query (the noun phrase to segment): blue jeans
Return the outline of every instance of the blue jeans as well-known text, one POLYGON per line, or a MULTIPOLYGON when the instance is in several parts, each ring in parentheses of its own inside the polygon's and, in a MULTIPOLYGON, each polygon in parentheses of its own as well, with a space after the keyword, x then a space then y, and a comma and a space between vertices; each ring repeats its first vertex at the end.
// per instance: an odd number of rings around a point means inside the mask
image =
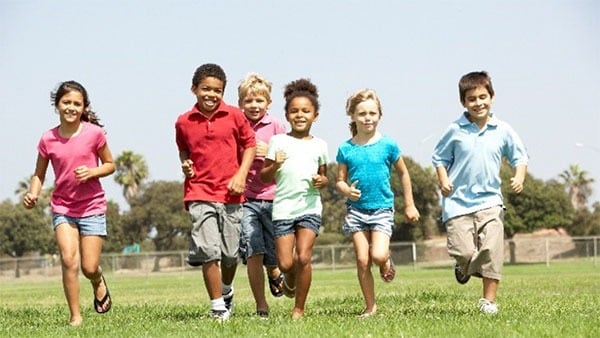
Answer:
POLYGON ((263 263, 266 266, 276 266, 278 262, 276 258, 274 243, 274 228, 272 218, 272 201, 248 199, 243 205, 243 211, 240 242, 240 255, 244 263, 248 257, 264 254, 263 263))

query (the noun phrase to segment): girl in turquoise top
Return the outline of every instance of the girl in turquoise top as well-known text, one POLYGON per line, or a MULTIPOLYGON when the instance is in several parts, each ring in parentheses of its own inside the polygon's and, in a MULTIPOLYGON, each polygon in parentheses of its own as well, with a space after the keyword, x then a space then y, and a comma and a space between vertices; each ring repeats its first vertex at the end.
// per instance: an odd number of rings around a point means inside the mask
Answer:
POLYGON ((365 308, 358 318, 364 318, 375 314, 377 309, 375 300, 374 281, 371 271, 371 263, 378 265, 381 277, 385 282, 391 282, 395 276, 395 271, 389 248, 390 239, 394 222, 394 195, 391 189, 390 180, 391 167, 395 168, 399 175, 403 188, 405 208, 404 213, 407 220, 413 222, 419 220, 419 213, 414 204, 410 176, 401 155, 401 151, 394 140, 379 133, 377 127, 382 115, 380 102, 374 91, 365 88, 350 96, 347 101, 346 110, 351 119, 350 125, 353 137, 340 146, 337 153, 338 171, 336 187, 340 193, 347 197, 347 212, 342 231, 352 236, 357 262, 357 275, 365 303, 365 308))

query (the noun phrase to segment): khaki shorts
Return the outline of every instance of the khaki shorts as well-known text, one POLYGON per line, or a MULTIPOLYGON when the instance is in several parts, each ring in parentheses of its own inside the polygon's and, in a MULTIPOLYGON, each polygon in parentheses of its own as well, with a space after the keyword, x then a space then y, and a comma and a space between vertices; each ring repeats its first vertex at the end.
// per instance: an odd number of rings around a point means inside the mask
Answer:
POLYGON ((462 271, 466 271, 468 275, 479 275, 486 278, 500 280, 504 258, 504 210, 503 206, 495 206, 490 208, 484 209, 470 214, 455 217, 446 221, 445 225, 447 230, 447 245, 449 255, 456 259, 457 263, 461 266, 462 271))
POLYGON ((216 261, 220 261, 222 265, 229 267, 237 264, 239 251, 242 211, 242 204, 227 204, 211 202, 191 202, 188 209, 191 217, 192 223, 191 236, 189 250, 188 263, 195 266, 200 265, 206 262, 216 261))

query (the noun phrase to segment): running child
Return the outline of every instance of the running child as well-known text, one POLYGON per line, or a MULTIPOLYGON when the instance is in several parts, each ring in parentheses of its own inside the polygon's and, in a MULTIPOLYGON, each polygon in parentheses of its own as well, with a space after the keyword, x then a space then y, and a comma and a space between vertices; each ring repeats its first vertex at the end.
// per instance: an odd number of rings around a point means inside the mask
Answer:
POLYGON ((260 180, 260 171, 264 163, 269 141, 273 135, 285 133, 285 126, 279 120, 268 114, 268 110, 271 104, 271 83, 258 74, 249 74, 242 81, 238 87, 239 104, 255 133, 256 143, 256 156, 248 173, 245 193, 246 201, 243 206, 243 213, 240 246, 240 253, 247 266, 247 274, 256 305, 256 314, 262 318, 268 318, 269 312, 269 307, 266 300, 264 288, 265 282, 263 264, 267 271, 267 277, 271 294, 277 298, 283 295, 283 282, 284 276, 279 269, 275 254, 274 239, 274 231, 272 217, 273 200, 275 191, 275 181, 265 183, 260 180))
POLYGON ((519 137, 509 124, 498 119, 491 109, 494 98, 494 91, 490 77, 485 71, 467 73, 459 80, 459 91, 460 101, 466 111, 448 127, 437 144, 432 157, 432 162, 437 174, 442 195, 442 220, 447 230, 447 243, 449 255, 456 259, 455 269, 455 277, 459 283, 464 284, 473 276, 482 278, 483 294, 479 301, 479 311, 488 314, 496 314, 498 310, 496 296, 504 260, 504 207, 501 189, 500 167, 504 158, 515 169, 510 185, 514 192, 519 193, 523 190, 523 183, 526 175, 528 156, 524 145, 519 137))
POLYGON ((405 219, 410 222, 418 221, 420 216, 414 204, 410 175, 401 155, 401 150, 391 137, 383 135, 377 130, 382 114, 380 101, 374 90, 364 89, 350 96, 347 101, 346 110, 351 120, 350 127, 353 137, 340 145, 336 158, 338 168, 336 189, 347 198, 347 211, 343 228, 344 233, 351 235, 357 260, 357 275, 365 303, 365 308, 358 318, 364 318, 374 315, 377 310, 375 298, 374 281, 371 269, 373 263, 378 266, 381 278, 388 283, 394 279, 396 273, 389 246, 394 224, 394 196, 390 182, 392 167, 398 173, 403 190, 405 219))
POLYGON ((79 298, 80 294, 79 275, 80 268, 86 278, 91 281, 94 296, 93 300, 94 310, 100 314, 108 312, 112 305, 112 299, 100 265, 100 259, 103 241, 107 234, 106 217, 106 198, 99 179, 113 173, 115 169, 112 155, 107 143, 106 137, 98 118, 91 108, 87 90, 76 81, 67 81, 60 84, 55 92, 51 94, 51 100, 59 116, 59 125, 43 133, 38 144, 38 153, 35 171, 32 177, 30 187, 23 199, 23 203, 26 208, 33 208, 36 204, 45 180, 48 164, 52 165, 55 178, 55 185, 50 204, 54 231, 60 253, 63 287, 70 312, 69 325, 78 326, 83 322, 80 310, 79 298))
POLYGON ((275 179, 276 187, 273 208, 273 219, 275 230, 275 246, 280 269, 286 274, 283 284, 284 295, 295 298, 295 304, 291 315, 294 320, 305 315, 305 304, 312 280, 312 251, 320 228, 322 207, 319 189, 325 187, 328 182, 326 173, 328 158, 327 146, 324 141, 310 134, 311 127, 319 115, 319 107, 317 87, 308 79, 299 79, 288 84, 285 88, 285 116, 291 127, 290 133, 276 135, 271 138, 261 176, 263 182, 269 182, 275 179))

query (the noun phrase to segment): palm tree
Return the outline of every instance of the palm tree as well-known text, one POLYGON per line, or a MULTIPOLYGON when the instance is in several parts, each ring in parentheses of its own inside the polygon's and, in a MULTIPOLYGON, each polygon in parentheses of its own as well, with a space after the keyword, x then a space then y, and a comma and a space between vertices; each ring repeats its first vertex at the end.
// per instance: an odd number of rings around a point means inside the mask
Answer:
POLYGON ((588 200, 592 193, 592 184, 595 179, 588 177, 588 172, 580 169, 579 165, 576 164, 570 165, 569 169, 562 172, 559 176, 563 181, 571 200, 571 202, 575 210, 579 210, 586 207, 588 200))
POLYGON ((25 195, 29 190, 31 179, 30 177, 26 177, 19 181, 17 185, 17 189, 15 189, 14 193, 22 200, 25 195))
POLYGON ((148 167, 142 155, 134 153, 133 151, 123 151, 117 158, 115 162, 116 170, 116 175, 114 176, 114 180, 123 187, 123 195, 128 204, 131 205, 132 201, 136 198, 139 189, 142 183, 148 176, 148 167))

